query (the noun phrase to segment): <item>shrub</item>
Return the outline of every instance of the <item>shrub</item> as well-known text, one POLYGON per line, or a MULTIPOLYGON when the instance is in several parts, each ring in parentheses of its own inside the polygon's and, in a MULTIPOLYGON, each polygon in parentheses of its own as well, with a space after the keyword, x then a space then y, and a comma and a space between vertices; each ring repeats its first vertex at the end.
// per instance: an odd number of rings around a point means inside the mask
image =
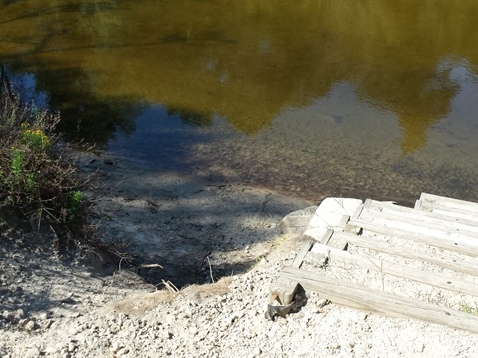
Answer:
POLYGON ((59 115, 37 108, 33 105, 22 102, 17 94, 12 90, 4 69, 2 67, 0 85, 0 218, 4 222, 13 219, 33 222, 37 228, 46 225, 71 231, 74 226, 79 224, 79 218, 82 207, 82 185, 75 167, 68 160, 68 146, 64 144, 54 130, 59 120, 59 115))

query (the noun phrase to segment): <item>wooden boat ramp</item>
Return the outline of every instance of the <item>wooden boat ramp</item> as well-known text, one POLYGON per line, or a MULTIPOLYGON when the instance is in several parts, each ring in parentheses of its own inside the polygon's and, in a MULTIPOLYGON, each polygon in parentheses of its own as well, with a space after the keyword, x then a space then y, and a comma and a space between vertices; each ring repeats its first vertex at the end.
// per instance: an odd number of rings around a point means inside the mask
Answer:
POLYGON ((285 267, 279 272, 277 281, 271 286, 271 297, 286 305, 292 301, 296 288, 300 285, 307 291, 313 291, 334 303, 369 312, 394 317, 407 317, 478 333, 478 203, 475 203, 422 193, 414 208, 404 207, 388 202, 381 202, 368 199, 358 207, 353 215, 344 215, 339 224, 325 230, 321 237, 304 244, 297 254, 291 266, 285 267))

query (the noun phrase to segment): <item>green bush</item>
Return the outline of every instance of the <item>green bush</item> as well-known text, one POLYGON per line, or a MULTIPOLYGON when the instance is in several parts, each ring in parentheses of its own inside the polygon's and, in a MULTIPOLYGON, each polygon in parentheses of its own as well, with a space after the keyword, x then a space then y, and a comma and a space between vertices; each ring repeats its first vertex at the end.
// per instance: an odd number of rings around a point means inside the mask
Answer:
POLYGON ((68 147, 54 131, 60 116, 22 102, 12 89, 3 68, 1 72, 0 91, 0 218, 3 222, 13 219, 33 222, 37 228, 43 225, 52 225, 70 230, 73 226, 78 225, 83 202, 82 187, 77 171, 68 159, 68 147))

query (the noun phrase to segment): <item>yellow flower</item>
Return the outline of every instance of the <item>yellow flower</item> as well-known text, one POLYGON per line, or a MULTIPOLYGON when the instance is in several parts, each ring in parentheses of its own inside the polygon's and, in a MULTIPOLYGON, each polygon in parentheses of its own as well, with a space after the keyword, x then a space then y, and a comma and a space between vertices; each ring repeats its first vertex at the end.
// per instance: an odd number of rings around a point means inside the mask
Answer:
POLYGON ((31 130, 33 129, 25 129, 23 132, 23 139, 25 143, 30 145, 34 147, 35 148, 43 150, 47 149, 50 145, 51 144, 50 139, 46 136, 44 132, 39 129, 31 130))

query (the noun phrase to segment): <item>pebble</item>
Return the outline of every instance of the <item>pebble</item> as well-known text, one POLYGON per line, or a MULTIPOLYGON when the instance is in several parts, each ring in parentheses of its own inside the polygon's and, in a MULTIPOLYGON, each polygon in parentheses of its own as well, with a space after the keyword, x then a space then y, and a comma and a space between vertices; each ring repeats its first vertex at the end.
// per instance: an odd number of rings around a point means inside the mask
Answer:
POLYGON ((27 358, 36 358, 40 356, 41 354, 40 350, 36 347, 32 347, 25 353, 24 357, 27 358))
POLYGON ((28 320, 28 321, 24 326, 24 328, 28 331, 32 331, 37 327, 36 323, 32 320, 28 320))
MULTIPOLYGON (((147 300, 136 299, 134 295, 140 292, 110 285, 94 290, 90 287, 81 292, 79 283, 70 278, 71 282, 62 281, 62 275, 40 282, 43 287, 55 279, 73 289, 74 293, 59 292, 57 298, 72 297, 79 302, 86 301, 85 297, 90 296, 95 305, 65 304, 60 311, 58 307, 40 308, 2 306, 4 320, 0 320, 0 324, 9 325, 0 336, 0 357, 16 358, 49 356, 63 358, 110 357, 247 357, 384 356, 411 356, 425 353, 429 356, 440 357, 453 356, 455 351, 452 342, 465 342, 459 350, 471 356, 478 356, 478 336, 464 331, 458 332, 439 327, 433 328, 411 320, 407 327, 406 337, 402 330, 397 330, 393 320, 355 312, 332 305, 323 310, 319 309, 325 302, 317 297, 311 298, 299 313, 290 315, 285 319, 279 317, 273 322, 263 319, 268 299, 268 286, 279 268, 273 265, 271 269, 265 269, 260 266, 241 276, 234 277, 227 293, 222 292, 212 299, 204 300, 187 298, 180 295, 172 302, 157 302, 143 312, 139 310, 129 311, 116 304, 126 297, 130 297, 138 307, 146 306, 147 300), (394 346, 382 344, 393 341, 411 343, 394 346), (34 331, 39 326, 42 330, 41 334, 34 331)), ((22 287, 25 292, 30 289, 25 283, 22 287)), ((60 263, 54 270, 62 272, 60 263)), ((16 289, 14 295, 21 291, 16 289)))

